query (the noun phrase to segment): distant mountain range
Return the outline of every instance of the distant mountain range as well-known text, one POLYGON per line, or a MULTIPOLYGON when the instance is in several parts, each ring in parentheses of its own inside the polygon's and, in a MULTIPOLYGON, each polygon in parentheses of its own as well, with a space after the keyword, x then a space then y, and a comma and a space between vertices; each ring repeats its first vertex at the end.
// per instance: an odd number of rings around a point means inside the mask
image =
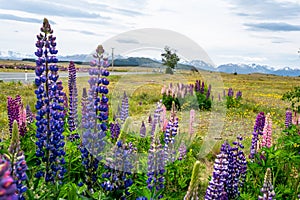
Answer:
MULTIPOLYGON (((177 66, 178 69, 189 69, 195 71, 199 70, 216 71, 228 73, 246 74, 255 73, 271 74, 275 75, 284 76, 300 76, 300 69, 294 69, 287 67, 280 69, 276 69, 272 67, 266 65, 252 64, 233 64, 231 63, 227 64, 223 64, 216 67, 204 62, 200 60, 193 60, 191 61, 184 61, 180 62, 177 66)), ((165 68, 159 60, 149 58, 139 57, 125 57, 116 55, 114 61, 114 66, 141 66, 157 68, 165 68)), ((34 59, 34 55, 27 55, 11 51, 0 51, 0 59, 18 60, 27 59, 34 59)), ((87 62, 90 60, 88 55, 84 54, 76 54, 78 55, 58 56, 59 61, 70 61, 87 62)))

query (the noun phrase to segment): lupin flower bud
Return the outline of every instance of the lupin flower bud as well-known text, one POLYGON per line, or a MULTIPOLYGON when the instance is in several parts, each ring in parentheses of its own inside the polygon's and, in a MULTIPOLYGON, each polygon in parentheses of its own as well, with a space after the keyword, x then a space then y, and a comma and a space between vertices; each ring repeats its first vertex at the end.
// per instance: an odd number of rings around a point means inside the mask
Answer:
POLYGON ((59 79, 58 68, 56 64, 58 61, 55 55, 57 54, 55 39, 57 38, 52 35, 53 31, 47 19, 45 18, 41 29, 41 33, 37 36, 37 40, 36 44, 37 50, 34 54, 37 56, 35 72, 36 76, 35 81, 36 88, 35 92, 37 100, 35 106, 37 110, 36 121, 36 128, 37 126, 36 136, 37 140, 36 145, 37 146, 36 155, 39 159, 37 163, 40 166, 42 162, 46 165, 39 170, 34 177, 39 178, 44 177, 46 182, 50 182, 54 183, 58 180, 63 179, 66 170, 63 166, 65 162, 64 157, 65 153, 64 148, 65 143, 63 134, 64 128, 64 107, 63 105, 64 101, 63 97, 64 95, 62 82, 57 80, 59 79))
POLYGON ((292 111, 291 110, 287 110, 286 112, 285 127, 288 128, 292 125, 292 111))
POLYGON ((270 200, 275 199, 275 195, 274 188, 272 184, 271 168, 267 168, 267 172, 266 170, 263 186, 261 190, 261 192, 263 195, 258 197, 259 200, 270 200))
POLYGON ((254 126, 254 130, 252 134, 252 143, 250 149, 250 153, 249 158, 252 159, 253 159, 255 154, 257 153, 256 148, 257 150, 257 144, 259 139, 259 135, 262 135, 263 130, 265 122, 265 116, 263 112, 260 112, 257 116, 256 121, 254 126))
POLYGON ((140 128, 140 135, 143 139, 146 135, 146 127, 144 122, 143 120, 140 128))
POLYGON ((68 86, 69 92, 69 112, 68 121, 69 129, 71 132, 76 130, 76 129, 78 125, 78 117, 77 113, 78 101, 78 96, 76 78, 76 70, 74 62, 71 61, 68 68, 69 74, 68 86))
POLYGON ((272 145, 272 120, 269 112, 266 116, 264 129, 263 130, 262 143, 262 147, 266 147, 270 148, 272 145))
POLYGON ((0 195, 0 199, 7 200, 17 200, 18 198, 16 194, 17 188, 11 175, 9 163, 0 156, 0 195))
POLYGON ((200 161, 196 161, 193 168, 191 180, 189 185, 188 190, 185 196, 184 195, 184 200, 198 200, 199 198, 198 190, 199 186, 200 178, 199 180, 200 175, 201 167, 200 161))

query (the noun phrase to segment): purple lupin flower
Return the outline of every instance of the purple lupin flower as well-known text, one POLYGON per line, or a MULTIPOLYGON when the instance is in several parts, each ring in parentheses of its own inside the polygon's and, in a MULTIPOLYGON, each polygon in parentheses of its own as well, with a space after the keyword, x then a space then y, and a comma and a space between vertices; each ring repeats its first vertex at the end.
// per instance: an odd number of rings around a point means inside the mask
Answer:
POLYGON ((187 151, 186 146, 183 141, 180 145, 179 150, 178 148, 179 155, 178 160, 182 160, 186 155, 186 151, 187 151))
MULTIPOLYGON (((152 117, 150 121, 151 121, 151 137, 154 137, 156 126, 160 126, 161 122, 160 124, 161 120, 161 113, 163 112, 162 105, 162 101, 160 100, 161 101, 157 102, 156 108, 154 112, 154 116, 152 121, 152 117)), ((149 120, 151 116, 152 115, 150 115, 149 120)))
MULTIPOLYGON (((92 56, 96 59, 90 62, 91 69, 89 70, 90 78, 89 80, 90 88, 88 92, 87 101, 84 101, 82 108, 85 115, 84 118, 84 124, 82 124, 83 129, 82 138, 82 143, 80 147, 82 162, 86 170, 85 175, 86 176, 85 181, 90 191, 96 183, 97 177, 97 171, 99 163, 103 158, 102 151, 104 150, 106 143, 105 139, 107 130, 107 123, 109 111, 108 106, 108 99, 106 95, 108 94, 108 86, 109 82, 106 77, 110 75, 107 69, 109 64, 107 58, 104 57, 104 50, 101 44, 96 48, 96 53, 92 56)), ((86 92, 84 95, 87 96, 86 92)))
POLYGON ((220 153, 218 154, 214 164, 214 169, 213 174, 208 186, 204 199, 206 200, 225 199, 223 200, 228 199, 228 196, 226 188, 227 180, 230 175, 229 176, 228 165, 229 163, 228 154, 230 146, 226 141, 222 145, 220 153))
POLYGON ((170 119, 167 125, 166 130, 164 136, 165 146, 164 144, 165 157, 165 161, 166 163, 169 161, 173 162, 174 160, 174 153, 175 136, 177 135, 178 123, 178 119, 176 116, 175 108, 175 104, 173 101, 172 107, 170 119))
POLYGON ((143 120, 140 128, 140 135, 143 139, 146 135, 146 127, 144 122, 143 120))
POLYGON ((239 90, 236 94, 236 99, 240 99, 242 96, 242 92, 240 91, 239 90))
MULTIPOLYGON (((211 85, 209 85, 206 95, 206 99, 209 99, 211 92, 211 85)), ((213 96, 212 99, 213 101, 213 96)))
POLYGON ((229 199, 233 199, 240 195, 239 190, 243 185, 245 181, 247 168, 247 164, 245 156, 242 150, 244 147, 241 142, 244 139, 240 136, 238 136, 236 141, 233 142, 233 146, 229 147, 228 158, 229 163, 228 164, 228 171, 229 175, 227 179, 226 190, 227 190, 227 194, 229 199))
POLYGON ((124 92, 122 100, 120 115, 120 118, 123 123, 124 123, 127 118, 129 115, 129 107, 128 98, 126 94, 126 92, 124 92))
POLYGON ((288 109, 286 112, 285 125, 286 128, 289 128, 292 124, 292 111, 288 109))
POLYGON ((131 177, 133 169, 133 165, 136 160, 136 152, 137 148, 133 147, 132 143, 127 144, 122 142, 122 140, 119 140, 114 147, 112 153, 106 160, 105 168, 106 172, 102 174, 102 177, 106 179, 101 185, 104 190, 114 192, 122 190, 125 190, 125 195, 119 196, 118 199, 126 199, 126 196, 130 195, 129 188, 133 183, 131 177))
POLYGON ((250 153, 249 158, 252 159, 254 158, 254 156, 257 152, 257 148, 259 137, 259 135, 262 135, 263 130, 265 122, 265 116, 263 112, 260 112, 257 116, 256 121, 254 126, 254 130, 252 134, 252 143, 250 149, 250 153))
POLYGON ((228 97, 233 97, 234 96, 234 92, 232 88, 229 88, 228 91, 228 97))
POLYGON ((19 132, 21 136, 24 136, 27 130, 26 125, 26 111, 24 111, 22 100, 20 95, 17 95, 15 99, 9 96, 7 98, 7 107, 9 123, 9 130, 11 135, 12 133, 12 129, 14 120, 16 120, 18 124, 19 132))
POLYGON ((258 200, 270 200, 275 199, 275 195, 274 188, 272 184, 271 168, 267 168, 267 172, 266 170, 263 186, 261 190, 262 196, 260 196, 259 195, 258 200))
POLYGON ((29 105, 27 103, 26 110, 26 120, 28 124, 32 123, 34 120, 34 115, 31 110, 29 105))
MULTIPOLYGON (((164 188, 164 184, 165 178, 164 179, 165 167, 164 154, 164 150, 160 142, 158 137, 154 136, 151 138, 151 142, 150 147, 148 154, 148 172, 147 174, 148 178, 146 182, 147 186, 150 191, 152 195, 152 197, 156 196, 156 195, 160 190, 164 188)), ((158 199, 163 198, 161 194, 158 198, 158 199)))
POLYGON ((81 129, 89 128, 87 127, 88 123, 88 97, 86 88, 83 88, 82 96, 81 101, 81 117, 82 115, 81 122, 81 129))
POLYGON ((68 85, 69 93, 69 110, 68 121, 69 129, 71 132, 75 131, 78 125, 78 117, 77 113, 78 101, 78 95, 76 83, 76 70, 74 62, 71 61, 68 67, 69 75, 68 85))
POLYGON ((121 128, 120 124, 116 121, 114 123, 110 123, 110 128, 111 138, 115 140, 119 137, 121 129, 121 128))
POLYGON ((204 94, 205 86, 205 84, 203 80, 202 82, 200 92, 202 94, 204 94))
POLYGON ((194 86, 196 92, 199 92, 201 87, 201 85, 200 87, 201 81, 200 80, 196 80, 195 84, 195 88, 194 86))
POLYGON ((0 195, 0 199, 11 200, 17 200, 18 198, 16 194, 17 188, 15 182, 11 176, 10 167, 10 166, 9 162, 2 158, 4 157, 0 156, 0 195))
POLYGON ((64 95, 62 82, 58 80, 58 68, 56 64, 58 61, 55 56, 57 53, 55 39, 57 38, 52 35, 53 31, 47 19, 45 18, 41 29, 41 33, 37 36, 37 40, 36 44, 37 50, 34 54, 37 56, 35 72, 36 76, 35 80, 35 84, 37 88, 35 91, 37 101, 35 106, 37 110, 36 121, 36 128, 37 126, 36 136, 37 140, 36 145, 37 146, 36 155, 39 158, 36 165, 41 165, 42 161, 46 166, 41 168, 35 175, 36 178, 44 177, 46 182, 51 182, 53 183, 58 180, 63 179, 66 170, 63 166, 65 163, 64 157, 65 153, 64 148, 65 143, 63 134, 64 130, 64 107, 63 105, 64 101, 63 97, 64 95))

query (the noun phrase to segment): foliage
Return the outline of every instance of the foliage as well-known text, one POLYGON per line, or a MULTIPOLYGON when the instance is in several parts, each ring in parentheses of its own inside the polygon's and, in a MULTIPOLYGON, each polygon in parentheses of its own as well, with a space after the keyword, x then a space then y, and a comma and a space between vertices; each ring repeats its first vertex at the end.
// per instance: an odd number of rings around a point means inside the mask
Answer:
POLYGON ((300 156, 300 141, 299 128, 294 125, 284 131, 277 140, 277 143, 270 148, 264 147, 258 151, 255 155, 253 162, 248 162, 248 172, 246 178, 246 182, 244 185, 241 196, 245 196, 258 197, 260 194, 260 190, 263 186, 264 180, 264 175, 269 167, 272 171, 273 180, 272 183, 275 188, 276 199, 297 199, 297 195, 300 191, 300 178, 299 174, 300 156))
POLYGON ((300 87, 298 86, 296 87, 295 87, 290 91, 287 92, 283 94, 282 99, 283 100, 287 101, 291 104, 291 108, 295 111, 300 112, 300 87))
POLYGON ((171 47, 166 46, 164 49, 165 52, 161 54, 162 58, 163 65, 166 65, 168 70, 169 67, 171 71, 176 67, 179 60, 180 60, 176 53, 177 52, 171 52, 173 51, 169 48, 171 47))
POLYGON ((173 101, 175 104, 176 109, 179 110, 181 109, 181 106, 178 98, 176 97, 171 96, 173 95, 168 95, 165 93, 164 92, 162 99, 163 106, 164 104, 167 110, 171 110, 173 101))
POLYGON ((210 98, 207 98, 206 94, 198 92, 196 92, 197 102, 198 100, 198 105, 200 110, 210 110, 212 106, 212 102, 210 98))

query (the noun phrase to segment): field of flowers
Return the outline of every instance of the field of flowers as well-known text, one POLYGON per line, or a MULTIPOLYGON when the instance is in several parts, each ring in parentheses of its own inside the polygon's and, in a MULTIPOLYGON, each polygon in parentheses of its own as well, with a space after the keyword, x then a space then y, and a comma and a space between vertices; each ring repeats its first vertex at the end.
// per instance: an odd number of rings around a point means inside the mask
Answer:
POLYGON ((45 18, 41 31, 37 36, 36 66, 35 70, 36 78, 34 83, 8 82, 0 82, 0 130, 1 134, 0 151, 0 199, 135 199, 139 200, 162 199, 215 199, 288 199, 295 200, 300 199, 300 139, 299 114, 293 112, 290 102, 282 100, 282 95, 298 86, 300 77, 283 77, 259 74, 243 75, 220 74, 203 71, 197 74, 185 71, 177 72, 173 75, 157 74, 111 76, 107 57, 105 57, 103 46, 98 45, 90 62, 88 78, 76 76, 78 66, 71 62, 67 66, 69 79, 60 79, 56 55, 56 38, 50 25, 45 18), (212 81, 221 78, 223 85, 217 85, 212 81))

